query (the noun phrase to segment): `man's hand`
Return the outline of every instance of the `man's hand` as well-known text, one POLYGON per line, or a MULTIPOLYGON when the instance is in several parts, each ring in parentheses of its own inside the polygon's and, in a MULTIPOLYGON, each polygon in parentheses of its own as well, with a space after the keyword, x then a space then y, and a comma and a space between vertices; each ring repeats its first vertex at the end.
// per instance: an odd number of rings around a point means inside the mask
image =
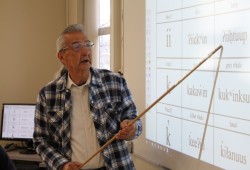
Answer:
POLYGON ((62 170, 80 170, 80 167, 81 163, 77 162, 68 162, 64 164, 62 170))
POLYGON ((118 133, 117 136, 118 139, 130 140, 133 139, 136 133, 137 128, 135 124, 133 124, 129 126, 127 125, 133 120, 130 120, 126 119, 122 121, 120 125, 121 129, 118 133))

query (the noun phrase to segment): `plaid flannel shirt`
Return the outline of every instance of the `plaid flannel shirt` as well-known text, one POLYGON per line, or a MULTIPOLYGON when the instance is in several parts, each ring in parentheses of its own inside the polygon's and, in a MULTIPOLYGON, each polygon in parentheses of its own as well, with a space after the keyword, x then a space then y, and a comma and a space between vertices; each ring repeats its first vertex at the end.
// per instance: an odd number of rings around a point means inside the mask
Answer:
MULTIPOLYGON (((51 82, 40 90, 37 100, 37 104, 35 118, 35 129, 33 139, 35 148, 37 152, 45 162, 48 169, 59 170, 64 163, 71 160, 70 129, 70 118, 72 109, 71 96, 70 90, 66 88, 67 78, 67 74, 66 74, 51 82)), ((89 87, 89 97, 90 109, 96 130, 96 133, 100 146, 104 144, 118 132, 120 128, 120 122, 125 119, 134 119, 137 115, 137 111, 130 92, 127 86, 125 79, 115 73, 105 70, 91 68, 91 81, 89 87)), ((104 159, 106 168, 110 170, 133 170, 135 168, 124 140, 115 140, 102 151, 101 153, 104 159)), ((136 122, 137 128, 135 139, 141 134, 142 130, 141 119, 136 122)), ((81 131, 79 128, 79 134, 81 131)))

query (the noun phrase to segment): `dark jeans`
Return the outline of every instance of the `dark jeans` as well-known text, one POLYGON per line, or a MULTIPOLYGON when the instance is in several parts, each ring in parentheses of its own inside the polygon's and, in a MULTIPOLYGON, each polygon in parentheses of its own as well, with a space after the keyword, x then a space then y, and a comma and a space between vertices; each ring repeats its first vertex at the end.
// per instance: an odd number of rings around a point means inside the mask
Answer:
POLYGON ((16 167, 15 166, 8 156, 4 149, 0 146, 0 169, 3 170, 16 170, 16 167))

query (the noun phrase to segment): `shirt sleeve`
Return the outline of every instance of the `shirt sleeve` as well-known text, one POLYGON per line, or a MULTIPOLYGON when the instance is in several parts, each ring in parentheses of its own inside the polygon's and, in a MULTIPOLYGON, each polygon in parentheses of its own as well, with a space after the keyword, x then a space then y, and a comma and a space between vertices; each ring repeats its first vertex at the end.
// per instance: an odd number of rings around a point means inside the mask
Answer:
POLYGON ((69 160, 67 159, 62 155, 53 147, 49 144, 49 140, 50 141, 52 137, 49 133, 47 128, 48 126, 48 122, 46 114, 46 104, 45 99, 42 90, 38 96, 35 117, 35 125, 33 137, 34 149, 35 147, 36 151, 45 162, 49 170, 50 169, 56 170, 61 169, 64 163, 68 162, 69 160))
MULTIPOLYGON (((122 117, 123 117, 122 120, 126 119, 130 119, 131 120, 136 118, 138 114, 137 109, 135 104, 131 93, 124 78, 122 78, 122 94, 123 102, 122 107, 123 113, 124 113, 122 117)), ((139 137, 141 135, 142 131, 142 123, 141 119, 138 119, 135 124, 136 124, 137 128, 136 134, 135 135, 133 139, 135 139, 139 137)))

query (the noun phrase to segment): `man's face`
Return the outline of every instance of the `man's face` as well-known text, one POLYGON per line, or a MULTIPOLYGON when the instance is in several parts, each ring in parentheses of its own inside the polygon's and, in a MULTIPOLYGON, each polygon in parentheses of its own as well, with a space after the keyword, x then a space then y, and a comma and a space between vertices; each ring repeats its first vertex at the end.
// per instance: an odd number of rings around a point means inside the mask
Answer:
POLYGON ((74 77, 74 76, 78 77, 80 75, 84 72, 89 72, 89 70, 91 66, 92 55, 92 51, 90 47, 89 46, 90 41, 88 39, 86 35, 81 32, 76 32, 74 33, 69 33, 65 35, 65 45, 64 50, 58 53, 58 57, 68 70, 70 75, 74 77))

